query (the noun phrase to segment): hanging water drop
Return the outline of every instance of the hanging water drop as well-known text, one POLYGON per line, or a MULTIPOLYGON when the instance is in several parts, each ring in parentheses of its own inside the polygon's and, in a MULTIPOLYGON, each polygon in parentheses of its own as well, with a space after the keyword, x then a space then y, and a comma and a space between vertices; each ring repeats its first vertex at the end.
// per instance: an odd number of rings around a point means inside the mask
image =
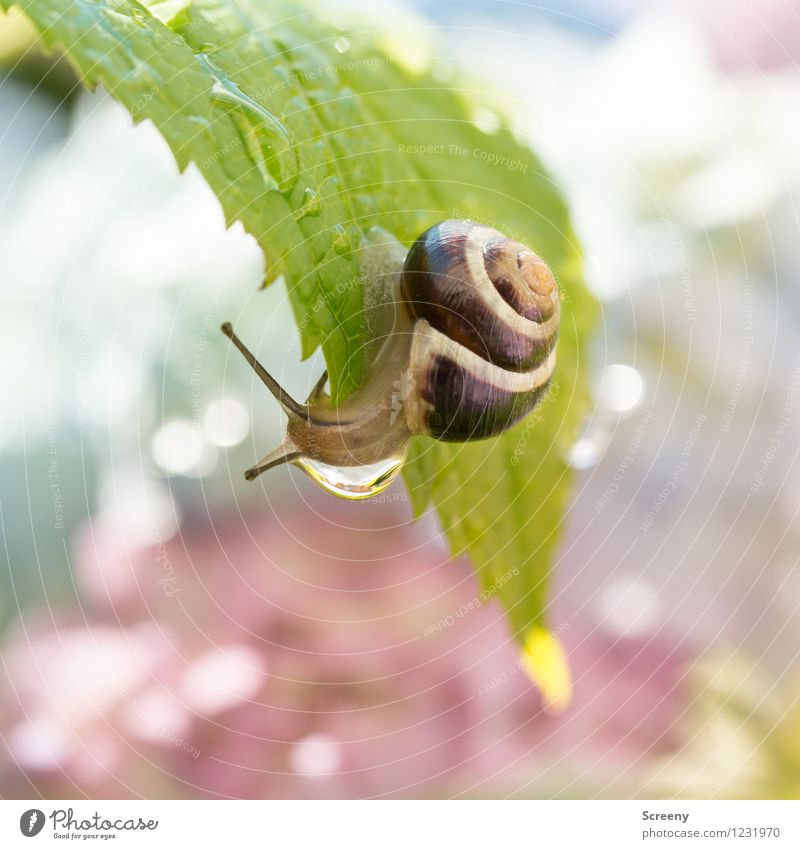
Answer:
POLYGON ((293 461, 294 465, 298 466, 313 480, 324 489, 333 494, 351 500, 365 499, 378 494, 387 488, 397 477, 404 463, 405 454, 367 465, 340 467, 329 465, 304 456, 293 461))

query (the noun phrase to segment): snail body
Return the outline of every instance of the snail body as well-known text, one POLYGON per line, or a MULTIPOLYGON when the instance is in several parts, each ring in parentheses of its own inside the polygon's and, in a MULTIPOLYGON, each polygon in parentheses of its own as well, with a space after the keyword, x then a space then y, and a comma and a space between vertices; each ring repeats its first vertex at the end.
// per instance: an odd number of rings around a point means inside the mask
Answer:
POLYGON ((285 442, 245 474, 250 480, 275 465, 288 462, 297 464, 326 489, 351 498, 370 496, 386 487, 400 470, 411 436, 425 434, 441 440, 459 442, 490 437, 503 432, 527 414, 545 393, 554 369, 559 319, 559 292, 550 268, 532 250, 495 230, 470 221, 448 220, 426 230, 405 254, 397 243, 384 244, 379 254, 384 259, 366 270, 370 288, 382 294, 366 314, 371 332, 368 369, 359 387, 341 404, 332 408, 324 390, 325 374, 303 405, 289 397, 238 339, 227 322, 222 328, 245 356, 289 416, 285 442), (359 469, 367 471, 363 477, 353 472, 359 469))

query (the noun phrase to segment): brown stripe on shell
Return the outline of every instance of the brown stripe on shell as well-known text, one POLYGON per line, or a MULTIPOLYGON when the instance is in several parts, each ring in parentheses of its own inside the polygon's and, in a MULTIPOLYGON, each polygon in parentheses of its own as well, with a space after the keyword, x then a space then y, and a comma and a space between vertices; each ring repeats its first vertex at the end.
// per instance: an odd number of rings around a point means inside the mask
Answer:
POLYGON ((530 412, 547 390, 549 382, 523 393, 511 391, 486 380, 481 380, 453 359, 443 356, 434 356, 428 366, 425 383, 422 388, 422 397, 427 403, 427 432, 434 437, 443 441, 461 442, 491 437, 502 433, 530 412))
POLYGON ((546 390, 555 368, 555 352, 551 352, 545 361, 530 371, 523 373, 509 371, 489 362, 450 339, 423 319, 415 324, 408 369, 403 378, 401 392, 404 403, 404 414, 409 430, 416 434, 429 434, 446 441, 460 441, 489 437, 502 432, 533 408, 546 390))
MULTIPOLYGON (((552 280, 554 298, 548 298, 528 284, 518 282, 514 288, 525 287, 531 291, 524 303, 531 315, 525 317, 532 320, 531 331, 510 326, 487 299, 486 294, 473 280, 467 257, 468 240, 477 225, 472 222, 455 220, 435 225, 420 236, 409 251, 402 275, 402 294, 410 314, 416 319, 424 319, 447 336, 490 362, 513 371, 526 371, 543 361, 555 344, 556 334, 546 335, 533 331, 536 321, 550 318, 557 307, 557 291, 552 280)), ((532 251, 498 234, 490 251, 492 269, 509 267, 508 276, 527 280, 532 269, 530 257, 544 265, 532 251), (511 254, 501 248, 506 242, 520 247, 511 254), (517 257, 521 257, 521 266, 517 266, 517 257)), ((536 284, 541 290, 545 285, 537 279, 536 284)))

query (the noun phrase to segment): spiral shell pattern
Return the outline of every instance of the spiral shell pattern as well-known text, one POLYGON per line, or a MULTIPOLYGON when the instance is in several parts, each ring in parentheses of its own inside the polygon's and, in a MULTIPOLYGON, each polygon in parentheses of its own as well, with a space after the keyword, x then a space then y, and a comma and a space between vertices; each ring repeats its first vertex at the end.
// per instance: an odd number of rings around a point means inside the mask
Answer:
POLYGON ((551 269, 531 249, 493 229, 468 221, 451 219, 434 226, 420 236, 409 251, 401 278, 401 293, 407 309, 415 323, 404 396, 414 400, 404 408, 411 433, 426 433, 446 441, 463 441, 493 436, 507 429, 533 408, 546 390, 555 366, 555 352, 560 316, 559 292, 551 269))

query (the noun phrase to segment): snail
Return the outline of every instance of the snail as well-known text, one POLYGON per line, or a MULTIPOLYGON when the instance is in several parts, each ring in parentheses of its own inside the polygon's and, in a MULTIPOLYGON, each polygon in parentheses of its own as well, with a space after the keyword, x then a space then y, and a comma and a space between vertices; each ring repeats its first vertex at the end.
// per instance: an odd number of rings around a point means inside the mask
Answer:
POLYGON ((289 417, 285 441, 244 474, 249 481, 276 465, 294 462, 326 490, 352 499, 373 495, 388 486, 401 469, 411 436, 425 434, 440 440, 460 442, 491 437, 503 432, 529 413, 546 391, 554 369, 560 311, 558 290, 553 274, 545 262, 529 248, 491 228, 466 220, 445 220, 422 233, 406 253, 398 242, 379 237, 365 254, 365 317, 368 340, 364 359, 369 365, 359 387, 344 401, 333 408, 325 391, 326 371, 303 405, 288 395, 235 334, 229 322, 221 328, 246 359, 289 417))

